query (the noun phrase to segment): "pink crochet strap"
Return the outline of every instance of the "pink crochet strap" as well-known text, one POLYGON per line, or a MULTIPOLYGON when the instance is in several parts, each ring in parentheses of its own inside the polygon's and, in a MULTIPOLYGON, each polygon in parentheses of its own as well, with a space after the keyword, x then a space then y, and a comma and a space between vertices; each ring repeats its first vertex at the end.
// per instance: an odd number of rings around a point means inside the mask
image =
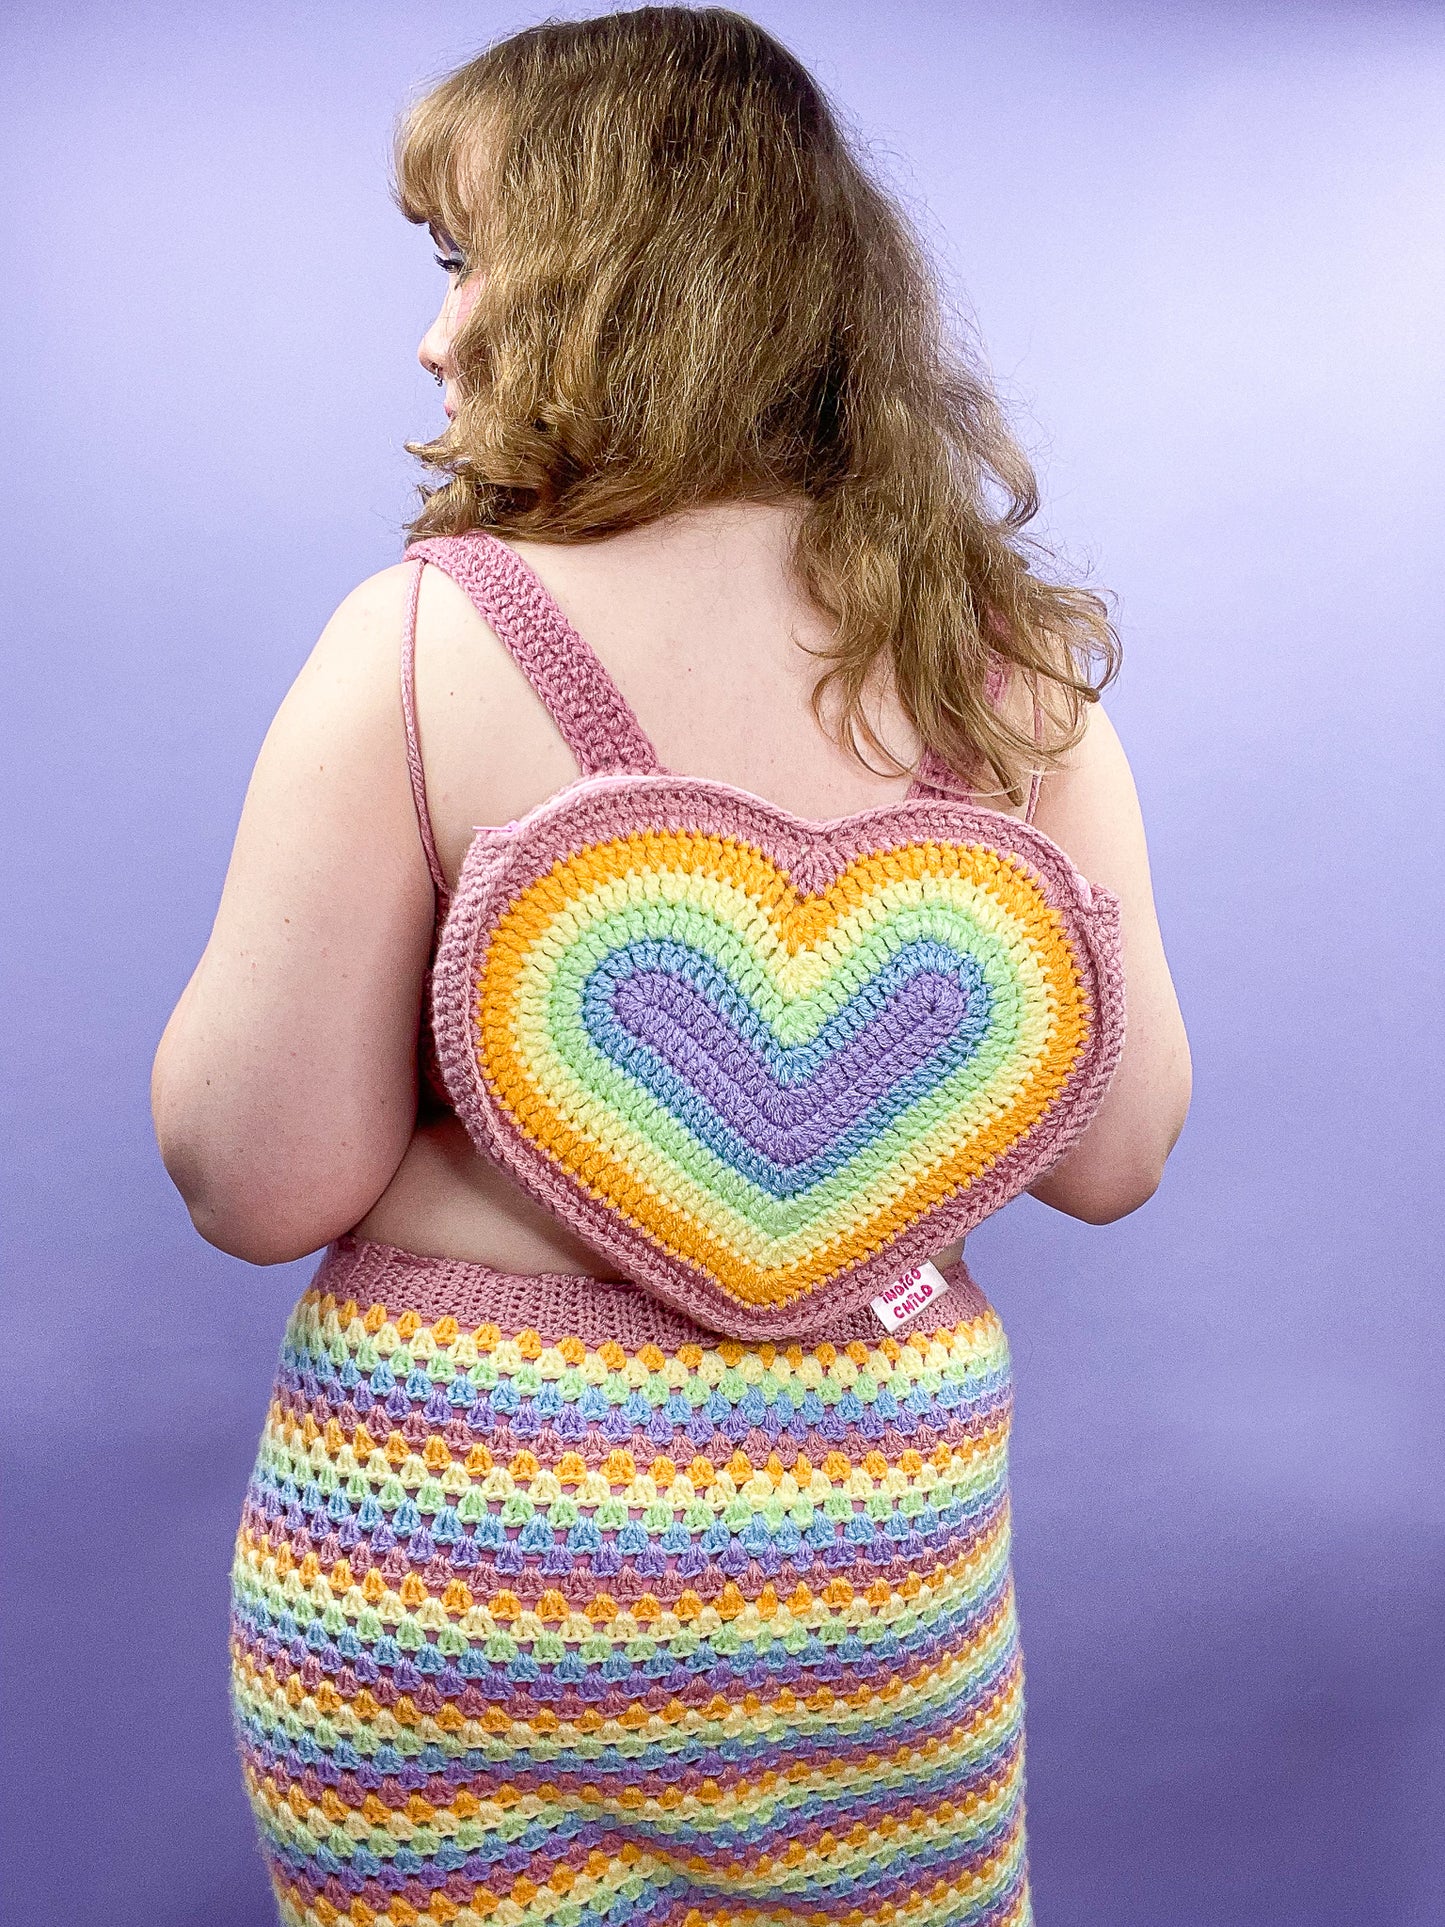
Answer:
MULTIPOLYGON (((909 798, 934 796, 972 798, 976 793, 961 776, 929 747, 925 746, 920 756, 918 768, 908 794, 909 798)), ((994 658, 985 683, 985 698, 992 705, 996 705, 1008 681, 1008 672, 1000 659, 994 658)), ((1042 778, 1042 770, 1032 770, 1024 821, 1033 824, 1042 778)), ((1033 733, 1036 746, 1042 740, 1042 708, 1036 691, 1033 700, 1033 733)))
MULTIPOLYGON (((934 797, 971 799, 976 793, 969 783, 929 746, 925 745, 921 753, 916 773, 908 794, 908 799, 934 797)), ((991 663, 985 683, 985 699, 991 706, 996 704, 1007 681, 1007 674, 1001 661, 996 656, 991 663)))
POLYGON ((401 653, 401 690, 408 768, 421 841, 440 905, 445 903, 449 893, 436 846, 427 800, 417 721, 415 693, 415 654, 418 601, 424 563, 418 561, 409 595, 401 653))
POLYGON ((925 745, 921 752, 917 769, 908 793, 908 800, 957 797, 967 799, 974 795, 973 789, 930 747, 925 745))
POLYGON ((652 745, 633 712, 593 650, 567 619, 539 577, 504 541, 476 529, 462 536, 429 538, 409 545, 404 556, 440 567, 458 584, 516 661, 572 751, 584 776, 607 772, 652 773, 661 768, 652 745))

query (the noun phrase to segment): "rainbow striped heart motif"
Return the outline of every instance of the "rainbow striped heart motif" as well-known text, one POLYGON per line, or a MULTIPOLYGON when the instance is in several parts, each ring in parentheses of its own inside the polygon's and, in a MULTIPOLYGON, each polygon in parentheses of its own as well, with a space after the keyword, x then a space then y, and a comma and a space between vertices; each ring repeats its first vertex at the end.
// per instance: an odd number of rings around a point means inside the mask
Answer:
POLYGON ((800 1329, 801 1307, 842 1282, 851 1307, 1023 1188, 1077 1136, 1106 1084, 1122 1038, 1115 899, 1087 887, 1053 844, 1027 826, 969 804, 920 800, 830 825, 810 825, 725 786, 677 778, 596 778, 574 785, 510 832, 478 839, 443 936, 436 981, 436 1033, 449 1090, 480 1145, 641 1284, 742 1337, 800 1329))

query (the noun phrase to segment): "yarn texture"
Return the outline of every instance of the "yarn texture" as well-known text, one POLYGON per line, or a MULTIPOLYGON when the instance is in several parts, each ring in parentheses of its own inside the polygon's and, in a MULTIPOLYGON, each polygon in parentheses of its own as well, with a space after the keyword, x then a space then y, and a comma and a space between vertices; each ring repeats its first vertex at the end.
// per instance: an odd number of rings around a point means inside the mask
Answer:
POLYGON ((416 543, 400 677, 409 771, 438 913, 421 1048, 425 1076, 486 1155, 593 1246, 620 1277, 522 1276, 343 1236, 293 1311, 235 1546, 231 1585, 232 1708, 243 1771, 282 1922, 299 1927, 1033 1927, 1025 1836, 1023 1682, 1009 1550, 1010 1361, 1001 1323, 961 1261, 898 1332, 885 1331, 868 1301, 1040 1176, 1076 1141, 1102 1099, 1124 1039, 1118 904, 1031 823, 999 814, 930 755, 905 801, 831 822, 806 821, 732 786, 664 771, 631 707, 533 572, 500 540, 481 533, 416 543), (578 760, 579 777, 514 824, 477 830, 452 896, 431 833, 414 697, 415 621, 426 564, 457 580, 529 678, 578 760))
MULTIPOLYGON (((1070 1148, 1094 1115, 1122 1049, 1124 1023, 1118 899, 1092 886, 1038 829, 946 790, 932 767, 907 801, 823 823, 800 818, 728 784, 667 773, 608 674, 520 558, 498 539, 479 533, 418 543, 407 554, 453 573, 529 677, 578 759, 581 775, 514 824, 477 830, 454 895, 444 901, 429 1000, 436 1061, 448 1097, 478 1149, 626 1275, 716 1331, 746 1338, 801 1336, 854 1309, 1036 1180, 1070 1148)), ((425 845, 434 857, 418 755, 411 760, 425 845)))
POLYGON ((720 1339, 630 1285, 511 1275, 341 1239, 294 1311, 236 1544, 232 1586, 232 1687, 238 1747, 281 1917, 293 1927, 975 1927, 1029 1927, 1023 1800, 1023 1689, 1010 1565, 1006 1464, 1012 1389, 1004 1333, 961 1263, 926 1330, 777 1345, 720 1339))

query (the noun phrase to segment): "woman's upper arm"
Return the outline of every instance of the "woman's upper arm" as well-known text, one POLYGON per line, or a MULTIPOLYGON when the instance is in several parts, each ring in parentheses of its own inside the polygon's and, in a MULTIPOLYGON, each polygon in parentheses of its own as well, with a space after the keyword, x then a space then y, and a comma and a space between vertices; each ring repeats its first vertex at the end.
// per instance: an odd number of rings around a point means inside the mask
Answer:
POLYGON ((415 1115, 415 1041, 433 914, 432 889, 419 839, 407 767, 397 672, 412 566, 399 564, 366 580, 339 606, 274 718, 251 778, 211 939, 160 1043, 152 1088, 157 1131, 165 1161, 204 1235, 229 1250, 263 1263, 299 1256, 350 1227, 380 1195, 410 1141, 415 1115))
POLYGON ((1096 1117, 1068 1155, 1029 1190, 1042 1202, 1091 1222, 1107 1222, 1136 1208, 1151 1196, 1184 1122, 1191 1094, 1191 1067, 1188 1043, 1156 915, 1144 827, 1135 786, 1123 745, 1101 704, 1091 705, 1084 737, 1063 766, 1044 777, 1035 816, 1036 826, 1061 846, 1089 881, 1113 891, 1120 899, 1127 1031, 1120 1061, 1096 1117))

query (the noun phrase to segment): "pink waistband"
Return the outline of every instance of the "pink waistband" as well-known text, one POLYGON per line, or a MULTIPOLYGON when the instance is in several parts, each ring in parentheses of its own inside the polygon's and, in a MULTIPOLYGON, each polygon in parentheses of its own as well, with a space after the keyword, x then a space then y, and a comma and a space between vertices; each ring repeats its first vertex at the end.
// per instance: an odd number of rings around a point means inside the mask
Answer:
MULTIPOLYGON (((382 1302, 393 1317, 411 1309, 427 1324, 449 1314, 464 1326, 495 1323, 505 1335, 533 1329, 546 1343, 571 1335, 592 1346, 611 1339, 632 1351, 650 1343, 666 1351, 688 1342, 711 1346, 727 1335, 710 1331, 632 1282, 563 1273, 513 1274, 479 1263, 420 1254, 382 1243, 343 1235, 329 1248, 311 1282, 311 1288, 363 1306, 382 1302)), ((987 1309, 988 1301, 961 1260, 942 1271, 950 1289, 935 1318, 919 1320, 918 1330, 964 1323, 987 1309)), ((822 1342, 879 1341, 885 1328, 866 1305, 801 1341, 811 1348, 822 1342)), ((914 1327, 904 1326, 897 1335, 905 1341, 914 1327)))

